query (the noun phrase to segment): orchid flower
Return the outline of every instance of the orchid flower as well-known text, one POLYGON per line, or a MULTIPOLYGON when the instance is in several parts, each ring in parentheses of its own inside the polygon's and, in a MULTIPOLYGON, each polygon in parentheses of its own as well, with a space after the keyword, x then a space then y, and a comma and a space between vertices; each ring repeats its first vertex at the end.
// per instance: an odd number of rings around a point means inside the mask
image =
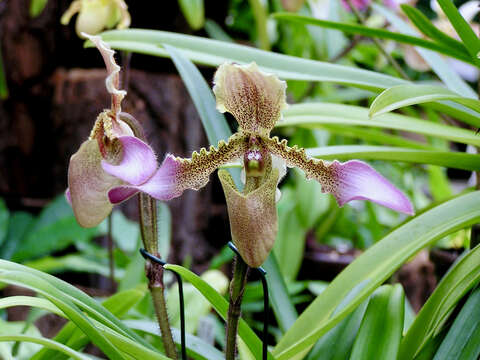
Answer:
POLYGON ((141 139, 135 136, 133 130, 126 122, 136 122, 130 115, 121 112, 121 102, 127 92, 119 89, 119 77, 120 67, 115 63, 113 50, 97 36, 82 34, 94 43, 100 52, 105 62, 107 70, 106 87, 111 96, 111 108, 103 111, 97 118, 94 126, 88 139, 81 145, 79 150, 71 157, 68 172, 68 183, 69 187, 66 192, 67 199, 71 204, 78 223, 84 227, 92 227, 97 225, 111 212, 113 205, 107 195, 111 188, 123 185, 140 185, 148 182, 157 169, 157 160, 152 148, 141 139))
MULTIPOLYGON (((333 194, 340 206, 354 199, 370 200, 400 212, 413 215, 412 205, 405 195, 369 165, 355 160, 342 163, 337 161, 327 162, 308 157, 302 148, 288 146, 286 140, 281 141, 276 137, 270 137, 270 133, 286 107, 286 83, 275 76, 260 71, 256 64, 242 65, 225 63, 218 68, 214 78, 214 90, 218 111, 232 113, 239 125, 238 131, 229 138, 227 142, 220 141, 217 148, 211 146, 209 150, 204 149, 193 153, 191 158, 181 158, 168 154, 155 174, 143 184, 125 184, 113 187, 107 192, 111 203, 123 201, 138 191, 142 191, 157 199, 166 201, 179 196, 187 189, 199 189, 208 182, 210 174, 220 166, 238 159, 242 159, 246 175, 246 184, 242 194, 238 191, 227 170, 220 170, 218 174, 226 197, 233 240, 246 263, 252 267, 258 267, 264 262, 273 245, 277 230, 277 215, 275 202, 277 186, 282 172, 282 166, 277 166, 279 162, 303 170, 308 178, 317 180, 322 186, 322 191, 333 194)), ((103 170, 116 177, 121 173, 123 164, 116 165, 103 162, 103 170)))
POLYGON ((123 29, 129 27, 131 20, 127 5, 124 0, 74 0, 61 18, 61 22, 64 26, 68 24, 73 15, 78 14, 76 21, 76 33, 81 37, 82 32, 89 34, 94 35, 99 33, 105 29, 110 29, 114 27, 118 29, 123 29))

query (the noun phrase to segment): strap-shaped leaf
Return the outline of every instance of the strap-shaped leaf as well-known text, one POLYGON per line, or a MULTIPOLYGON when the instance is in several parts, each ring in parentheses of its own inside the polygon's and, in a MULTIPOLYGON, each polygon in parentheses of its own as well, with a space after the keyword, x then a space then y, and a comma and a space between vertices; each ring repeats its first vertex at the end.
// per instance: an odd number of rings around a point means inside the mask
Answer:
POLYGON ((369 115, 373 117, 406 106, 443 100, 450 100, 459 103, 476 111, 480 111, 480 101, 476 99, 468 98, 462 96, 446 88, 439 86, 406 84, 408 85, 399 85, 385 90, 379 95, 375 99, 371 105, 369 115))
POLYGON ((287 332, 274 349, 274 355, 281 360, 291 359, 298 354, 304 354, 324 334, 348 314, 363 301, 401 265, 424 247, 449 234, 478 222, 480 218, 480 209, 478 205, 480 198, 479 191, 457 197, 425 212, 399 227, 373 246, 360 256, 332 281, 328 287, 311 303, 294 324, 287 332), (334 315, 334 311, 342 301, 346 302, 345 308, 334 315))
POLYGON ((444 44, 450 48, 458 51, 463 54, 469 54, 464 44, 457 40, 449 36, 440 30, 436 27, 432 23, 421 11, 410 5, 406 4, 399 5, 403 11, 412 22, 423 34, 432 39, 437 41, 437 43, 444 44))
POLYGON ((451 0, 437 0, 440 6, 459 36, 462 40, 470 54, 471 54, 472 58, 476 58, 478 53, 480 52, 480 40, 471 27, 463 17, 458 10, 451 0))
POLYGON ((407 360, 414 358, 417 353, 422 349, 430 338, 437 334, 454 307, 460 300, 471 288, 477 284, 480 279, 480 268, 478 265, 480 262, 480 246, 477 246, 460 259, 454 265, 445 276, 420 311, 402 341, 400 349, 399 358, 407 360))
POLYGON ((335 29, 350 34, 355 34, 370 37, 393 40, 398 42, 421 47, 435 51, 461 60, 475 65, 475 60, 471 58, 463 45, 457 41, 453 40, 457 46, 453 47, 448 42, 448 46, 441 42, 436 42, 428 40, 415 36, 408 35, 379 28, 374 28, 358 24, 353 24, 349 23, 329 21, 301 15, 289 13, 276 13, 271 16, 279 20, 289 21, 304 24, 313 25, 321 27, 335 29))
POLYGON ((378 146, 366 145, 340 145, 338 146, 332 146, 307 149, 307 155, 327 160, 351 160, 355 159, 395 161, 424 164, 429 164, 472 171, 480 171, 480 157, 476 154, 470 154, 457 152, 435 151, 419 150, 397 147, 378 146))

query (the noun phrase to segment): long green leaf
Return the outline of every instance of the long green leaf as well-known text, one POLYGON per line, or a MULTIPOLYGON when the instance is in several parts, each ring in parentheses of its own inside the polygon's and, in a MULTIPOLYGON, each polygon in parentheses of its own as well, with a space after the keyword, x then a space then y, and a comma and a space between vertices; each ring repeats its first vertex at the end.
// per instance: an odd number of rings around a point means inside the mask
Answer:
POLYGON ((422 308, 402 341, 399 356, 399 358, 407 360, 413 359, 416 354, 419 353, 428 340, 438 333, 442 325, 460 299, 480 280, 480 268, 478 265, 480 262, 480 246, 477 246, 458 261, 455 264, 445 276, 422 308))
POLYGON ((96 301, 80 290, 73 286, 53 276, 34 269, 32 269, 16 263, 0 259, 0 271, 12 271, 23 272, 29 274, 34 275, 40 279, 45 281, 63 294, 75 304, 79 306, 92 317, 122 334, 133 339, 147 347, 153 349, 151 345, 139 336, 129 329, 117 318, 100 304, 96 301))
POLYGON ((418 37, 390 31, 384 29, 368 27, 364 25, 330 21, 291 13, 275 13, 271 15, 276 19, 294 22, 308 25, 312 25, 339 30, 345 33, 354 34, 370 37, 393 40, 402 43, 418 46, 438 52, 461 60, 473 64, 475 64, 474 60, 470 57, 465 48, 454 48, 447 46, 439 42, 435 42, 418 37))
POLYGON ((267 272, 268 284, 270 295, 270 299, 274 313, 282 331, 287 331, 290 327, 294 323, 298 316, 295 308, 288 295, 288 291, 277 261, 274 252, 271 252, 263 265, 264 268, 267 272))
MULTIPOLYGON (((432 69, 445 84, 448 88, 466 97, 477 98, 476 93, 440 56, 440 55, 433 51, 416 47, 416 49, 425 61, 429 64, 432 69)), ((372 4, 372 8, 384 16, 394 26, 396 30, 404 34, 415 36, 419 35, 415 30, 394 12, 379 4, 372 4)))
POLYGON ((263 70, 274 73, 285 79, 317 81, 327 81, 374 90, 380 90, 407 82, 404 80, 374 72, 355 68, 299 58, 256 49, 251 47, 198 37, 162 31, 135 29, 118 30, 101 33, 103 39, 116 49, 123 50, 164 57, 169 55, 162 46, 168 44, 181 50, 186 57, 195 62, 212 66, 217 66, 226 61, 241 63, 248 63, 254 60, 263 70))
MULTIPOLYGON (((195 359, 216 360, 220 360, 224 359, 224 354, 213 346, 207 343, 201 339, 186 332, 186 339, 187 355, 195 359)), ((126 325, 133 329, 147 333, 156 337, 160 337, 160 335, 157 322, 145 320, 125 320, 126 325)), ((172 328, 172 333, 175 342, 180 343, 180 332, 177 328, 172 328)))
POLYGON ((433 102, 441 100, 450 100, 463 105, 476 111, 480 111, 480 101, 476 99, 468 98, 463 97, 450 90, 443 87, 430 85, 418 85, 408 84, 406 85, 399 85, 385 90, 379 95, 375 99, 370 108, 369 116, 374 116, 389 112, 402 107, 429 102, 433 102))
POLYGON ((477 55, 480 51, 480 40, 477 35, 473 30, 470 24, 468 24, 455 6, 451 0, 438 0, 438 3, 461 39, 470 53, 472 58, 476 59, 477 55))
POLYGON ((468 298, 468 299, 449 330, 444 340, 437 351, 433 360, 476 360, 480 355, 480 288, 477 288, 468 298))
POLYGON ((126 359, 113 345, 105 336, 105 335, 96 328, 85 316, 76 305, 56 288, 44 280, 30 273, 18 271, 0 271, 0 281, 29 288, 41 294, 56 306, 84 332, 110 359, 126 359))
MULTIPOLYGON (((130 29, 110 31, 101 34, 103 39, 116 49, 163 57, 169 56, 167 52, 163 47, 163 43, 174 46, 181 51, 185 57, 197 63, 213 66, 217 66, 225 62, 248 63, 254 61, 265 71, 274 73, 285 79, 330 82, 353 86, 374 91, 380 91, 393 86, 408 83, 404 80, 374 72, 351 67, 310 60, 274 53, 236 44, 193 36, 153 30, 130 29)), ((455 91, 466 96, 475 97, 475 93, 446 65, 442 61, 435 52, 429 51, 429 58, 435 58, 435 64, 444 64, 436 71, 449 73, 442 78, 455 91)), ((478 114, 457 104, 435 104, 445 112, 463 121, 475 121, 478 114)), ((93 46, 93 44, 87 42, 87 46, 93 46)))
POLYGON ((370 143, 374 143, 384 145, 393 145, 407 148, 427 150, 440 150, 432 145, 415 140, 408 139, 400 135, 393 135, 385 131, 377 129, 361 127, 340 125, 329 125, 325 124, 321 127, 331 133, 335 133, 346 137, 350 137, 364 140, 370 143))
POLYGON ((305 310, 276 346, 273 353, 280 360, 291 359, 298 355, 303 354, 325 333, 353 310, 399 267, 408 259, 424 247, 449 234, 478 222, 480 218, 480 209, 478 205, 480 198, 480 192, 477 191, 455 198, 419 215, 395 230, 371 247, 344 270, 333 281, 305 310), (340 312, 332 315, 336 308, 346 297, 350 298, 347 304, 340 312))
POLYGON ((449 36, 440 30, 436 27, 431 22, 421 11, 414 7, 410 5, 406 4, 399 5, 403 11, 412 22, 423 34, 440 43, 444 44, 450 48, 455 49, 461 53, 468 54, 468 52, 463 43, 449 36))
MULTIPOLYGON (((228 306, 228 302, 214 289, 207 283, 198 276, 189 270, 179 265, 168 264, 164 266, 167 269, 172 270, 180 274, 183 278, 191 283, 207 299, 218 314, 225 320, 227 319, 228 306)), ((257 360, 262 358, 262 344, 260 340, 257 336, 244 320, 240 319, 238 330, 238 336, 243 340, 250 350, 257 360)), ((269 353, 268 359, 274 359, 274 357, 269 353)))
POLYGON ((376 358, 381 359, 397 359, 397 356, 402 335, 404 316, 404 304, 405 296, 401 285, 398 284, 393 286, 387 285, 381 287, 375 291, 370 300, 355 341, 350 358, 350 360, 367 360, 376 358))
MULTIPOLYGON (((102 302, 102 305, 114 315, 121 318, 127 311, 141 300, 145 296, 146 292, 145 284, 134 288, 116 293, 102 302)), ((85 334, 71 322, 69 322, 57 333, 53 340, 64 344, 75 350, 79 350, 88 344, 89 340, 85 334)), ((55 353, 49 349, 42 349, 33 356, 31 360, 38 360, 42 359, 49 360, 60 360, 67 359, 67 357, 55 353)))
POLYGON ((457 142, 479 146, 480 144, 480 137, 476 136, 473 131, 418 119, 402 115, 394 114, 386 114, 373 118, 369 118, 368 109, 362 107, 347 105, 324 103, 307 103, 303 104, 291 105, 284 113, 284 120, 277 123, 277 127, 294 126, 298 126, 310 128, 316 128, 320 127, 324 124, 365 126, 401 130, 445 139, 457 142))
POLYGON ((417 150, 405 148, 379 146, 357 145, 341 145, 339 146, 332 146, 307 149, 307 153, 311 156, 317 157, 326 160, 350 160, 354 159, 375 160, 398 161, 425 164, 429 164, 472 171, 476 171, 480 170, 480 157, 475 154, 471 154, 456 152, 434 151, 417 150))
POLYGON ((90 357, 71 349, 64 345, 47 338, 30 336, 26 335, 7 335, 5 336, 0 336, 0 342, 11 341, 29 342, 39 344, 51 349, 64 353, 70 357, 77 360, 91 360, 90 357))

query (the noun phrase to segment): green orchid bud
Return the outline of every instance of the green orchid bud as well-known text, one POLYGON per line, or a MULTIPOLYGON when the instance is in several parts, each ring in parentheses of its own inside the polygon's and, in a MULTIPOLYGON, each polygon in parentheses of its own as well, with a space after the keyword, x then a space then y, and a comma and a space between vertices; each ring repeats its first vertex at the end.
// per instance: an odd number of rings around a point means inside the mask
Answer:
POLYGON ((93 35, 99 33, 105 29, 110 29, 115 27, 119 29, 127 28, 130 24, 131 19, 128 10, 128 8, 124 0, 74 0, 63 15, 60 22, 64 25, 68 24, 73 15, 78 14, 76 22, 76 31, 79 37, 83 37, 82 33, 93 35))

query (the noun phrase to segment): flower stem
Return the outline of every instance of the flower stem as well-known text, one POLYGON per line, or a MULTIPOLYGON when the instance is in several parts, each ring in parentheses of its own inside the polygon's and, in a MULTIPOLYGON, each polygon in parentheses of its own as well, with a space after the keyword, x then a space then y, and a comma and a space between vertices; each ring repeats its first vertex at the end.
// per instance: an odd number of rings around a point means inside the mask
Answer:
POLYGON ((114 246, 112 232, 112 215, 111 213, 108 217, 108 222, 107 241, 109 260, 109 264, 110 286, 110 290, 113 292, 115 288, 115 277, 114 270, 115 272, 114 250, 114 246))
POLYGON ((238 254, 235 259, 233 278, 230 284, 230 298, 227 321, 226 353, 226 360, 234 360, 236 351, 236 343, 238 324, 241 312, 241 303, 246 283, 248 270, 248 266, 238 254))
MULTIPOLYGON (((149 281, 148 285, 151 293, 154 306, 161 333, 166 355, 172 359, 177 359, 176 347, 172 335, 168 315, 164 293, 163 273, 164 269, 161 265, 147 260, 145 268, 146 274, 149 281)), ((144 248, 150 253, 160 258, 162 258, 158 252, 157 233, 157 223, 156 200, 144 193, 139 193, 139 205, 141 232, 144 248)))
MULTIPOLYGON (((377 47, 387 60, 395 69, 400 76, 401 77, 406 80, 410 80, 409 76, 407 75, 398 63, 386 50, 378 39, 372 36, 372 40, 377 47)), ((357 19, 361 24, 366 26, 366 22, 364 17, 358 10, 354 5, 352 0, 346 0, 348 5, 354 14, 357 19)))

